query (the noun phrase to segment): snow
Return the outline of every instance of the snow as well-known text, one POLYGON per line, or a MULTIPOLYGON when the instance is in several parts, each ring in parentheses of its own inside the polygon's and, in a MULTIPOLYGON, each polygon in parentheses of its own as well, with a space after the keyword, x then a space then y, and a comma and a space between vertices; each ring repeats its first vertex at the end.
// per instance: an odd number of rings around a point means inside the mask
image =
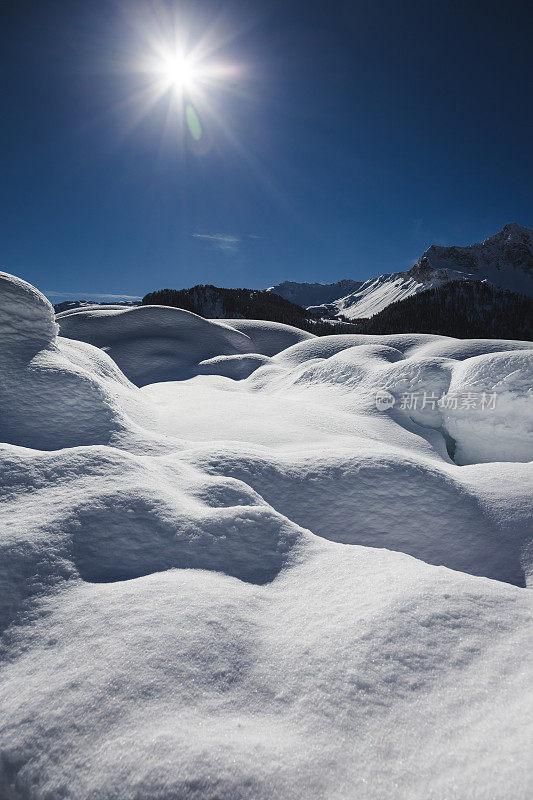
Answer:
POLYGON ((90 309, 94 310, 99 309, 120 309, 129 306, 134 306, 142 304, 140 298, 136 300, 125 300, 114 303, 106 301, 101 302, 90 300, 70 300, 64 301, 54 304, 54 309, 57 315, 66 313, 77 310, 90 309))
POLYGON ((449 270, 443 274, 437 273, 426 280, 418 280, 408 273, 401 272, 383 276, 365 281, 357 291, 333 303, 335 311, 350 319, 372 317, 392 303, 400 301, 426 290, 439 285, 447 280, 456 279, 461 276, 449 270))
POLYGON ((160 306, 138 306, 109 310, 94 310, 78 309, 57 315, 61 336, 89 343, 105 350, 130 380, 140 386, 152 382, 187 378, 203 371, 199 364, 221 356, 272 355, 293 344, 314 336, 281 323, 243 320, 209 320, 182 309, 160 306))
POLYGON ((220 319, 212 321, 228 325, 250 337, 253 352, 266 356, 273 356, 294 344, 314 338, 313 334, 285 324, 260 320, 234 319, 229 320, 220 319))
POLYGON ((442 800, 525 800, 531 796, 532 678, 530 651, 533 609, 530 581, 533 573, 531 395, 533 345, 528 342, 463 340, 425 334, 312 336, 271 322, 206 320, 181 310, 158 307, 70 312, 60 317, 57 337, 52 307, 36 289, 4 273, 0 276, 1 384, 0 458, 2 466, 0 549, 0 797, 10 800, 72 799, 317 800, 327 798, 442 800), (402 407, 403 396, 425 392, 449 399, 454 394, 496 395, 493 408, 402 407), (376 392, 387 392, 394 402, 384 409, 376 405, 376 392))
POLYGON ((1 355, 9 357, 12 351, 19 356, 22 349, 29 352, 33 349, 37 350, 48 346, 54 342, 58 329, 54 319, 53 307, 44 295, 28 283, 14 276, 0 272, 0 294, 2 301, 0 308, 0 335, 4 344, 1 355))
POLYGON ((449 396, 461 392, 494 397, 494 405, 481 414, 475 416, 465 407, 445 409, 443 415, 443 426, 457 444, 455 459, 460 464, 498 460, 506 461, 511 460, 526 461, 533 459, 533 363, 530 350, 517 352, 505 352, 481 355, 467 359, 454 368, 448 392, 449 396))

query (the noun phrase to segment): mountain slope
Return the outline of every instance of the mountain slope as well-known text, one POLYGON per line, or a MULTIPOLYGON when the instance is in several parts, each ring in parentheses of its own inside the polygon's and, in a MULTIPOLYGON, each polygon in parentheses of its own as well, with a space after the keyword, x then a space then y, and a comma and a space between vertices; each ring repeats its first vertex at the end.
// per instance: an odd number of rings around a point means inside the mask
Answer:
POLYGON ((327 305, 308 307, 313 314, 326 314, 340 315, 351 320, 375 315, 392 303, 400 301, 418 293, 440 285, 445 282, 462 278, 461 273, 450 270, 426 270, 424 276, 418 277, 410 272, 398 272, 370 279, 362 284, 358 290, 327 305))
POLYGON ((295 304, 305 307, 327 304, 331 303, 339 298, 349 294, 358 290, 362 282, 349 279, 344 279, 334 283, 327 284, 317 283, 301 283, 289 281, 285 281, 269 288, 265 291, 276 294, 295 304))
POLYGON ((496 285, 509 290, 533 296, 533 230, 510 222, 499 232, 480 243, 461 247, 453 246, 449 247, 434 245, 428 248, 408 273, 418 280, 422 280, 427 272, 452 269, 480 280, 487 280, 496 285))
POLYGON ((501 231, 482 242, 466 246, 444 246, 432 245, 421 256, 410 270, 379 276, 363 283, 350 293, 334 300, 306 306, 314 313, 341 315, 349 319, 374 316, 392 303, 400 301, 424 291, 437 287, 448 281, 467 278, 480 281, 484 280, 502 288, 533 297, 533 230, 509 222, 501 231))
POLYGON ((188 289, 178 290, 165 289, 149 293, 143 297, 142 305, 163 305, 181 308, 207 318, 268 320, 297 326, 310 319, 311 314, 301 307, 276 294, 262 290, 221 288, 210 285, 198 285, 188 289))
POLYGON ((70 300, 59 302, 53 306, 56 314, 58 314, 80 308, 90 308, 94 309, 99 308, 103 308, 107 309, 114 308, 131 307, 139 305, 141 301, 140 300, 110 302, 86 300, 70 300))
POLYGON ((449 281, 391 304, 369 319, 354 320, 354 330, 365 334, 428 333, 465 338, 533 340, 533 298, 504 290, 485 281, 462 280, 449 281))

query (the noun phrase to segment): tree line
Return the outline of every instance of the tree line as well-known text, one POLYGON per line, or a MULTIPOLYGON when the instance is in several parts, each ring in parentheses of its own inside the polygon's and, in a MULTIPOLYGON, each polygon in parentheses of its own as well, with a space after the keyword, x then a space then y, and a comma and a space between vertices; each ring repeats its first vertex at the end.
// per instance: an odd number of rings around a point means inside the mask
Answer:
POLYGON ((460 338, 495 338, 533 340, 533 299, 495 286, 489 283, 464 279, 448 282, 391 304, 371 318, 349 320, 345 317, 318 318, 305 309, 273 293, 260 290, 222 288, 209 285, 199 285, 183 290, 167 289, 151 292, 143 298, 142 303, 178 307, 209 318, 238 318, 267 320, 287 324, 320 335, 351 333, 367 334, 422 333, 440 334, 460 338))

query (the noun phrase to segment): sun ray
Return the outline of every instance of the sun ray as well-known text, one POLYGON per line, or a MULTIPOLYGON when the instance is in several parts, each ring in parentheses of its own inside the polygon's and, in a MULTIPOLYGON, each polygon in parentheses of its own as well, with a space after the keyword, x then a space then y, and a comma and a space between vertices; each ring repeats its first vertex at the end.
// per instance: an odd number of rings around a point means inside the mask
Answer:
POLYGON ((185 129, 196 139, 202 127, 201 120, 225 93, 233 93, 243 72, 242 67, 235 63, 228 63, 219 57, 240 28, 234 24, 230 25, 227 16, 220 13, 206 25, 200 15, 192 14, 187 18, 177 7, 171 8, 154 0, 128 22, 135 28, 136 52, 130 51, 128 71, 138 76, 143 87, 141 97, 137 96, 139 110, 135 115, 134 126, 151 113, 160 100, 166 101, 176 124, 185 129))

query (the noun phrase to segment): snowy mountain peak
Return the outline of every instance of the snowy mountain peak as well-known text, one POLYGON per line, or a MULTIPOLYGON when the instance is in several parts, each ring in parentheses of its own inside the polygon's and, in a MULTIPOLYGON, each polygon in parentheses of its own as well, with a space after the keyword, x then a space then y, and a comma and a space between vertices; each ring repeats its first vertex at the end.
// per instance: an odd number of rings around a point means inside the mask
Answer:
POLYGON ((521 239, 526 238, 530 239, 533 235, 533 229, 527 228, 524 226, 522 226, 515 222, 510 222, 505 225, 499 233, 490 238, 494 238, 502 236, 504 234, 509 237, 514 236, 521 238, 521 239))
MULTIPOLYGON (((511 232, 518 231, 522 230, 522 226, 515 222, 511 222, 509 223, 508 223, 503 227, 502 232, 511 232)), ((523 228, 523 230, 531 230, 529 229, 523 228)))
POLYGON ((328 304, 359 289, 363 282, 350 279, 343 279, 337 282, 328 284, 318 283, 301 283, 290 281, 284 281, 276 285, 269 287, 266 291, 274 293, 279 295, 287 300, 303 307, 308 307, 317 305, 328 304))
POLYGON ((513 221, 504 226, 502 230, 480 243, 463 246, 431 245, 408 271, 389 274, 367 280, 349 293, 332 300, 309 304, 313 313, 341 315, 350 319, 373 316, 392 303, 430 289, 436 288, 449 281, 467 279, 489 282, 495 286, 533 297, 533 230, 524 227, 513 221))
POLYGON ((429 247, 415 264, 409 274, 422 277, 434 270, 454 270, 464 275, 469 275, 481 280, 486 279, 506 289, 527 294, 533 294, 533 230, 520 226, 515 221, 505 225, 502 230, 479 243, 463 246, 449 246, 433 245, 429 247))

